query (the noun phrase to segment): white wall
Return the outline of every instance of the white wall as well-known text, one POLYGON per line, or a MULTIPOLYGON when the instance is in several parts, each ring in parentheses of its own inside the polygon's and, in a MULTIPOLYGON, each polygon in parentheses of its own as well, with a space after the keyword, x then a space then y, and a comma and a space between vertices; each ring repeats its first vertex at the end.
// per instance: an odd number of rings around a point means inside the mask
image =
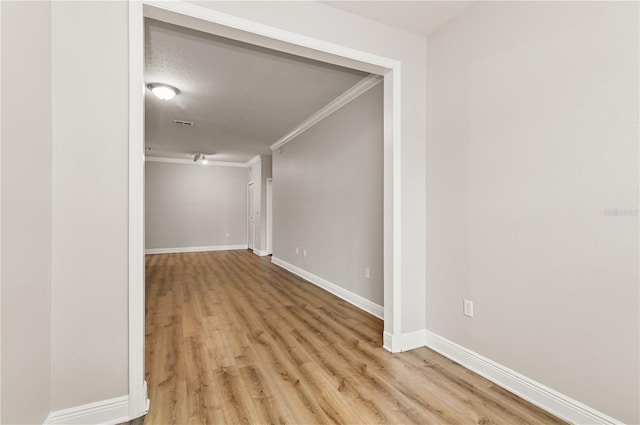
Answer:
POLYGON ((51 345, 51 201, 52 197, 51 176, 52 123, 51 118, 51 4, 46 2, 3 2, 0 6, 2 15, 1 30, 2 77, 1 108, 2 113, 1 216, 2 272, 1 337, 2 414, 0 422, 4 424, 25 424, 42 423, 50 411, 51 345))
POLYGON ((343 107, 274 152, 273 161, 273 202, 274 208, 273 227, 274 233, 273 256, 322 278, 379 305, 383 305, 383 135, 383 84, 378 85, 343 107), (370 278, 366 279, 364 274, 366 266, 370 268, 370 278))
POLYGON ((53 243, 52 366, 52 409, 57 410, 126 395, 128 391, 128 70, 128 26, 126 2, 53 2, 52 37, 53 57, 53 243))
POLYGON ((638 74, 638 3, 605 2, 486 2, 473 7, 428 38, 427 97, 427 183, 426 328, 622 421, 638 424, 639 379, 638 206, 638 74), (475 318, 462 316, 462 298, 475 301, 475 318), (607 210, 636 209, 630 216, 609 216, 607 210))
POLYGON ((246 218, 247 200, 246 196, 247 174, 246 168, 208 165, 153 162, 147 161, 145 165, 145 249, 156 249, 247 245, 246 218))

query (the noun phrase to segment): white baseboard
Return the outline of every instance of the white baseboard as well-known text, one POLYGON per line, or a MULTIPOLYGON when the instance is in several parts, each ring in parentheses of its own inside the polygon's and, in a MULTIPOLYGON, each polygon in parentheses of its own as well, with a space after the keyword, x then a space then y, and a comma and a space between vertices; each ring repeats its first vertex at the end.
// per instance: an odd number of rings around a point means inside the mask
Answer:
POLYGON ((171 248, 167 248, 145 249, 145 254, 159 254, 178 253, 201 252, 213 251, 230 250, 237 250, 248 249, 248 244, 241 244, 239 245, 227 245, 209 246, 187 247, 171 248))
POLYGON ((401 334, 399 338, 400 340, 399 346, 399 350, 403 352, 408 351, 419 348, 424 347, 426 343, 425 340, 425 332, 426 331, 422 330, 401 334))
POLYGON ((396 337, 390 333, 384 332, 383 335, 383 348, 393 353, 403 352, 423 347, 425 347, 425 331, 423 330, 416 331, 402 334, 396 337))
POLYGON ((298 267, 284 261, 276 257, 272 257, 271 262, 314 284, 348 302, 365 311, 383 320, 384 312, 383 307, 363 297, 341 287, 322 278, 308 272, 298 267))
POLYGON ((399 350, 394 351, 393 340, 393 335, 387 332, 383 332, 383 348, 390 352, 394 353, 395 352, 399 352, 399 350))
POLYGON ((259 256, 267 256, 272 254, 265 250, 261 250, 253 249, 253 253, 259 256))
POLYGON ((425 345, 429 348, 473 371, 513 393, 562 419, 575 424, 621 424, 622 422, 581 403, 542 384, 468 349, 431 332, 425 329, 424 334, 425 345))
POLYGON ((129 396, 122 396, 115 398, 87 404, 57 411, 51 412, 43 424, 48 425, 54 425, 58 424, 73 425, 85 425, 89 424, 96 425, 113 425, 129 421, 129 396))

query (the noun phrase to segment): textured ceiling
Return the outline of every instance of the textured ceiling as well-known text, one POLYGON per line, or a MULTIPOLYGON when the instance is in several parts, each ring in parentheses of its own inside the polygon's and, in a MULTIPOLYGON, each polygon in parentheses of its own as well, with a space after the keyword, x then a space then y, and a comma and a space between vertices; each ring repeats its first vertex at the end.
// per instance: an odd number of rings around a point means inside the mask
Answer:
POLYGON ((320 1, 332 7, 410 32, 427 35, 446 23, 473 2, 469 1, 417 1, 320 1))
POLYGON ((145 99, 145 145, 149 156, 187 157, 196 151, 215 155, 209 158, 214 160, 243 162, 258 154, 271 154, 268 146, 365 77, 366 73, 311 60, 211 35, 158 21, 147 19, 145 23, 145 46, 146 52, 145 83, 166 83, 178 88, 181 92, 171 101, 158 100, 148 89, 145 99), (194 127, 175 126, 173 120, 194 121, 194 127))

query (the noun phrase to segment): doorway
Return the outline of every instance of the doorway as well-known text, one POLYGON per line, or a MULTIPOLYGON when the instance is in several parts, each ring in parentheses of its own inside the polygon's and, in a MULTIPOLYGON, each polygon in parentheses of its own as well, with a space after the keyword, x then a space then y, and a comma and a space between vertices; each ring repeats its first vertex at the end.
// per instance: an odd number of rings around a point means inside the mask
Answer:
POLYGON ((253 250, 254 248, 255 232, 253 212, 254 214, 254 184, 250 182, 247 186, 247 235, 248 249, 253 250))
POLYGON ((399 61, 335 44, 328 41, 286 31, 240 18, 197 5, 184 2, 158 2, 144 0, 140 2, 129 2, 129 112, 130 116, 129 137, 129 347, 129 405, 131 418, 140 417, 148 408, 144 375, 144 215, 144 18, 147 17, 289 53, 384 76, 384 205, 383 209, 384 259, 384 347, 390 351, 399 351, 396 345, 401 333, 402 278, 401 269, 401 186, 400 181, 401 159, 400 93, 401 77, 399 61))
POLYGON ((268 178, 266 184, 266 255, 273 255, 272 237, 273 217, 273 182, 272 178, 268 178))

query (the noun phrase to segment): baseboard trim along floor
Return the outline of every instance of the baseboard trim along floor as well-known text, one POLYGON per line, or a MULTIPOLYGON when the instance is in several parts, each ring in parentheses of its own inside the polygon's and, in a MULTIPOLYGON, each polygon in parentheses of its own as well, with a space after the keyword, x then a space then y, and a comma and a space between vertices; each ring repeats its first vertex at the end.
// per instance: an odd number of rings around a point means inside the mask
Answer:
MULTIPOLYGON (((623 423, 615 419, 517 372, 460 345, 429 331, 424 330, 424 345, 500 386, 552 414, 571 423, 578 424, 597 424, 610 425, 623 423)), ((416 339, 414 335, 409 340, 415 343, 416 339)))
POLYGON ((248 249, 248 244, 240 244, 238 245, 229 245, 207 246, 185 247, 165 248, 161 248, 145 249, 145 254, 162 254, 179 253, 202 252, 214 251, 231 250, 235 250, 248 249))
POLYGON ((380 319, 384 319, 384 311, 383 307, 359 295, 345 289, 337 285, 285 261, 276 257, 272 257, 271 262, 310 282, 348 302, 380 319))
POLYGON ((120 424, 129 420, 129 398, 128 395, 87 404, 52 412, 45 421, 43 425, 55 425, 59 424, 72 425, 83 425, 90 424, 111 425, 120 424))

